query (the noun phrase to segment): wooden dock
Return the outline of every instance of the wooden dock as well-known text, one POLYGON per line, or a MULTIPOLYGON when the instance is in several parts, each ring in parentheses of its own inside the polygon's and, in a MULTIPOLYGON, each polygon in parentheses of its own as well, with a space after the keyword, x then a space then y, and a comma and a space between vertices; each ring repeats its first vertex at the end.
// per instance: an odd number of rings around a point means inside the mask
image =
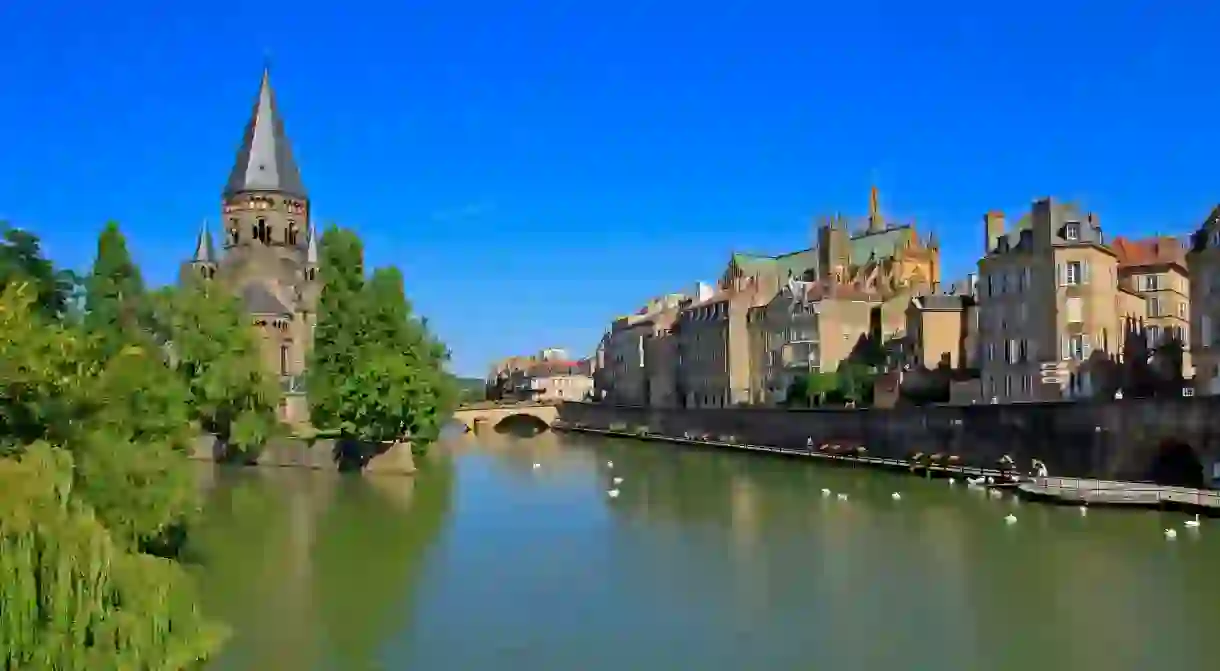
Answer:
POLYGON ((1122 506, 1157 508, 1195 509, 1202 513, 1220 515, 1220 491, 1157 485, 1153 483, 1129 482, 1079 478, 1056 477, 1031 478, 1018 486, 1018 492, 1026 498, 1066 504, 1122 506))

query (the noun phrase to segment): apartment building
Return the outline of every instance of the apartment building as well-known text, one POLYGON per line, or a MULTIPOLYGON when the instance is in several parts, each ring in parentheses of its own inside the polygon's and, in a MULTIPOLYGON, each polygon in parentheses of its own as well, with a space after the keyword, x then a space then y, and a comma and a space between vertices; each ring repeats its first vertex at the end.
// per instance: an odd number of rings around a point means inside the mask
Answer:
POLYGON ((678 343, 673 331, 681 307, 663 309, 651 318, 652 331, 644 340, 645 369, 647 394, 646 401, 649 406, 666 408, 679 406, 677 387, 678 365, 678 343))
POLYGON ((1190 350, 1194 371, 1195 394, 1220 395, 1220 333, 1216 330, 1220 322, 1220 205, 1217 205, 1191 236, 1187 260, 1190 271, 1190 350))
POLYGON ((1145 300, 1145 318, 1143 323, 1148 347, 1153 349, 1169 343, 1180 343, 1184 351, 1182 373, 1190 378, 1193 374, 1189 353, 1190 327, 1190 275, 1186 259, 1186 248, 1180 239, 1167 236, 1158 236, 1150 238, 1133 240, 1121 237, 1116 238, 1111 245, 1118 258, 1119 281, 1122 288, 1139 295, 1145 300))
POLYGON ((593 387, 593 380, 588 361, 568 361, 549 359, 535 363, 526 371, 522 386, 518 393, 521 397, 544 402, 571 401, 584 401, 590 398, 593 387))
POLYGON ((597 355, 598 369, 594 376, 595 386, 594 396, 599 400, 618 405, 647 405, 650 399, 648 363, 646 341, 654 336, 657 325, 657 317, 663 314, 675 312, 687 299, 686 294, 674 293, 652 299, 635 313, 615 319, 599 346, 597 355))
POLYGON ((1121 352, 1132 322, 1145 317, 1145 299, 1119 285, 1118 255, 1106 244, 1098 215, 1081 212, 1075 205, 1045 198, 1035 201, 1030 210, 1007 231, 1004 212, 994 211, 984 215, 984 254, 979 263, 979 328, 982 402, 1005 403, 1093 395, 1095 386, 1089 361, 1111 360, 1121 352))
POLYGON ((751 403, 769 405, 785 402, 789 388, 797 377, 813 373, 834 373, 841 364, 859 353, 866 340, 872 336, 872 329, 883 301, 880 296, 855 287, 815 282, 789 281, 772 300, 749 311, 748 320, 751 368, 751 403))

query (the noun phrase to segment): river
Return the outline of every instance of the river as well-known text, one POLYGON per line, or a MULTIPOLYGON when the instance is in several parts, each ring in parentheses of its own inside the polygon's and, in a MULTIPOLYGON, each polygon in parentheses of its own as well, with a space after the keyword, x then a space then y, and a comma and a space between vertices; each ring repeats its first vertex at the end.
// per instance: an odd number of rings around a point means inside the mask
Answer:
POLYGON ((231 624, 235 635, 208 671, 359 671, 365 669, 446 671, 846 670, 993 671, 1039 669, 1172 671, 1213 668, 1219 646, 1208 634, 1220 631, 1220 519, 1187 531, 1183 514, 1050 507, 997 498, 947 482, 783 459, 624 440, 545 434, 528 440, 496 435, 449 438, 415 478, 366 478, 292 469, 230 469, 201 464, 200 478, 208 491, 205 521, 191 539, 209 612, 231 624), (619 498, 608 497, 609 480, 624 477, 619 498), (820 495, 822 487, 850 495, 847 501, 820 495), (1163 536, 1168 526, 1178 527, 1176 541, 1163 536))

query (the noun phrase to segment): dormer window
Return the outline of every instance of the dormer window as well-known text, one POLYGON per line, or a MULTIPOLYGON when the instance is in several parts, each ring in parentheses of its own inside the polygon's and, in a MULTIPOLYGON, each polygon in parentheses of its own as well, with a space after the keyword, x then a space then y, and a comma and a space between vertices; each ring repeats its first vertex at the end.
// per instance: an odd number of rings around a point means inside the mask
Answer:
POLYGON ((1070 241, 1078 241, 1080 238, 1080 228, 1081 224, 1078 222, 1068 222, 1065 227, 1064 238, 1070 241))

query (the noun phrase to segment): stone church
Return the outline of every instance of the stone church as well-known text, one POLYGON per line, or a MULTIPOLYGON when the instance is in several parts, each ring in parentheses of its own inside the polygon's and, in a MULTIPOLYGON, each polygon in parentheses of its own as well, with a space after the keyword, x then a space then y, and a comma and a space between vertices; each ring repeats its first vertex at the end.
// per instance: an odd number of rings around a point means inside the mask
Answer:
POLYGON ((258 332, 266 367, 279 377, 286 396, 281 411, 283 420, 294 423, 307 421, 307 404, 304 397, 303 375, 311 343, 319 290, 317 233, 311 222, 310 202, 278 110, 268 71, 264 69, 258 93, 230 174, 222 193, 221 244, 217 248, 207 222, 201 227, 192 257, 181 266, 180 282, 193 276, 223 283, 241 297, 258 332))

